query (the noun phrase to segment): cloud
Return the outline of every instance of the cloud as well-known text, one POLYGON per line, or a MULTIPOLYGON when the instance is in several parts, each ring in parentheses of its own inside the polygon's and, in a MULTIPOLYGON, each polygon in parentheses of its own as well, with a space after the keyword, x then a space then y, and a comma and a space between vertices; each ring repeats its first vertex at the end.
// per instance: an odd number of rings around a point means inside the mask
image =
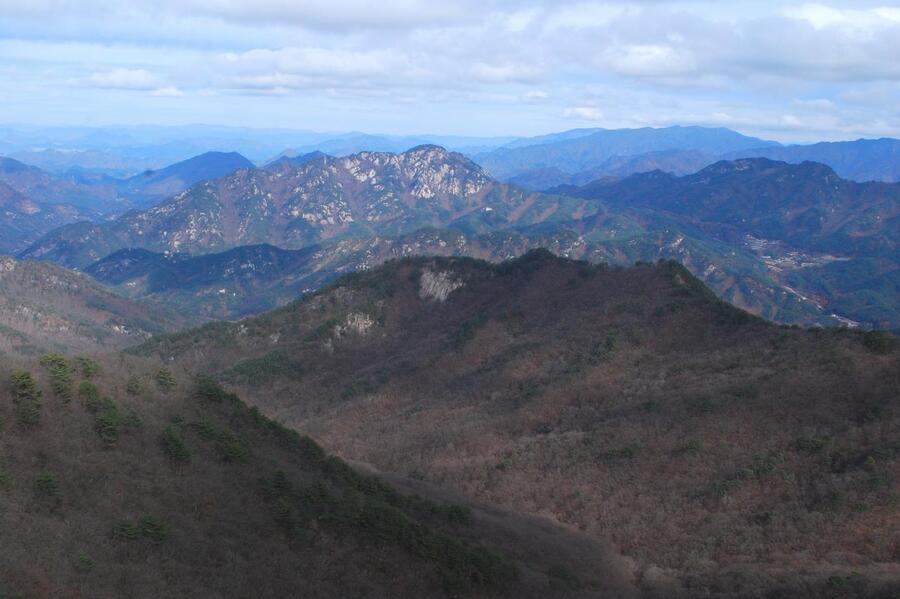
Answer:
POLYGON ((809 22, 816 30, 829 29, 841 29, 870 30, 900 25, 900 8, 890 7, 879 7, 864 9, 847 9, 819 4, 804 4, 799 6, 789 6, 783 9, 782 14, 789 18, 809 22))
POLYGON ((477 18, 463 3, 435 2, 428 0, 380 0, 376 5, 368 0, 337 0, 323 1, 317 0, 296 2, 280 0, 259 0, 251 2, 228 0, 186 0, 169 9, 245 23, 287 23, 314 28, 338 29, 355 28, 384 28, 395 29, 416 26, 440 26, 465 21, 471 21, 477 18))
POLYGON ((158 97, 180 97, 185 96, 183 92, 177 88, 172 86, 168 86, 152 90, 151 95, 158 97))
POLYGON ((590 121, 602 121, 604 118, 604 113, 594 106, 577 106, 573 107, 568 107, 564 109, 563 114, 566 118, 590 121))
POLYGON ((160 84, 159 78, 149 71, 142 69, 135 69, 117 68, 109 71, 93 73, 85 79, 86 84, 101 88, 110 89, 145 90, 152 90, 158 88, 160 84))
MULTIPOLYGON (((787 116, 832 136, 872 133, 900 135, 900 9, 892 2, 829 0, 817 2, 762 0, 721 3, 701 0, 445 0, 382 0, 374 6, 369 0, 135 0, 125 3, 112 0, 0 0, 0 75, 10 82, 0 97, 0 107, 11 120, 49 112, 41 103, 77 88, 88 105, 102 94, 138 96, 165 106, 158 114, 173 114, 164 97, 179 97, 178 110, 195 111, 183 118, 203 118, 226 105, 243 114, 262 114, 276 123, 279 101, 290 114, 305 115, 314 126, 324 114, 347 114, 348 128, 368 128, 396 112, 398 122, 435 122, 443 126, 494 127, 499 135, 532 127, 551 128, 568 125, 567 118, 611 125, 714 123, 793 135, 799 126, 787 116)), ((152 107, 141 118, 153 119, 152 107)))
POLYGON ((530 102, 538 102, 546 100, 550 97, 549 93, 543 90, 536 89, 534 90, 530 90, 522 94, 521 98, 525 101, 530 102))
POLYGON ((602 63, 618 73, 626 75, 641 77, 672 77, 696 72, 699 66, 693 52, 667 45, 653 44, 635 44, 613 47, 604 53, 602 63))
POLYGON ((528 83, 540 80, 540 69, 532 65, 522 64, 492 64, 484 62, 478 62, 471 69, 472 76, 479 81, 495 83, 500 82, 507 82, 528 83))

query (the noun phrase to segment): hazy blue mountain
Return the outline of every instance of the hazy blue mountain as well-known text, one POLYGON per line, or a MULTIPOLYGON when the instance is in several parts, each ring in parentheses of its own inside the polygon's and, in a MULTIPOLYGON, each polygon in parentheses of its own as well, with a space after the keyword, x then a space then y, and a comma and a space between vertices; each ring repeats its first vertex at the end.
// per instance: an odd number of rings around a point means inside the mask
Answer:
POLYGON ((149 169, 158 169, 209 151, 236 152, 262 162, 286 148, 312 144, 334 138, 338 134, 286 129, 263 129, 202 125, 168 127, 162 126, 56 127, 0 126, 0 152, 53 172, 63 172, 74 166, 95 170, 122 178, 140 173, 149 169))
POLYGON ((11 158, 0 157, 0 181, 41 204, 66 203, 97 215, 113 216, 134 207, 144 207, 156 203, 181 192, 200 181, 224 176, 242 168, 252 168, 254 164, 238 153, 207 152, 184 161, 169 165, 156 171, 147 171, 124 180, 78 167, 72 167, 62 173, 54 174, 11 158))
POLYGON ((174 156, 159 147, 135 149, 119 149, 115 151, 104 150, 54 149, 50 148, 34 150, 16 151, 8 151, 9 156, 28 164, 36 166, 54 174, 67 172, 74 168, 96 174, 100 174, 118 178, 128 177, 145 170, 161 167, 171 162, 185 158, 183 149, 179 148, 174 156))
POLYGON ((423 134, 406 136, 371 134, 358 132, 320 132, 290 129, 268 129, 204 125, 170 126, 42 127, 19 125, 0 126, 0 153, 56 174, 66 172, 74 167, 119 178, 127 178, 149 170, 156 170, 210 151, 237 152, 260 165, 286 153, 290 155, 320 151, 335 155, 345 155, 365 151, 382 151, 401 152, 423 144, 435 144, 468 154, 492 150, 517 139, 513 136, 489 137, 423 134))
POLYGON ((605 131, 603 128, 578 128, 559 132, 518 139, 505 144, 501 147, 506 148, 517 148, 544 144, 581 138, 586 136, 605 131))
POLYGON ((716 161, 716 156, 695 150, 665 150, 657 152, 650 152, 634 156, 615 156, 608 159, 601 166, 575 173, 569 173, 554 167, 540 168, 522 172, 506 179, 506 181, 533 190, 543 190, 562 185, 582 185, 606 177, 624 177, 632 174, 659 170, 677 175, 691 174, 716 161))
POLYGON ((254 164, 237 152, 208 152, 155 171, 148 171, 125 180, 122 186, 125 194, 137 205, 145 205, 156 202, 181 192, 201 181, 225 176, 243 168, 253 168, 254 164))
POLYGON ((603 130, 569 139, 522 147, 502 148, 472 157, 493 176, 503 180, 523 172, 535 169, 554 168, 570 173, 577 173, 602 166, 608 160, 617 156, 631 156, 668 150, 691 150, 714 155, 777 144, 746 136, 726 128, 684 127, 603 130))
POLYGON ((828 166, 810 161, 795 165, 761 158, 720 161, 692 175, 680 177, 658 171, 617 179, 603 179, 581 187, 559 187, 553 191, 603 202, 613 209, 648 210, 690 223, 709 235, 753 252, 761 259, 772 279, 791 292, 820 306, 823 310, 887 328, 900 327, 900 295, 896 294, 900 267, 900 183, 856 182, 842 179, 828 166))
POLYGON ((882 138, 837 142, 824 142, 808 145, 796 145, 781 147, 754 148, 727 154, 726 158, 752 157, 757 156, 793 163, 812 161, 828 164, 838 175, 844 178, 859 181, 871 181, 894 182, 900 181, 900 139, 882 138))
POLYGON ((91 213, 114 213, 120 208, 120 195, 116 180, 103 177, 98 177, 91 180, 81 176, 71 175, 57 176, 38 168, 7 157, 0 157, 0 181, 39 204, 69 204, 91 213))
POLYGON ((348 133, 311 144, 292 148, 281 153, 281 156, 293 156, 304 155, 318 152, 334 156, 344 156, 365 151, 401 153, 421 145, 439 145, 453 151, 457 151, 467 155, 493 150, 518 139, 513 137, 477 137, 430 135, 404 136, 378 135, 362 133, 348 133))

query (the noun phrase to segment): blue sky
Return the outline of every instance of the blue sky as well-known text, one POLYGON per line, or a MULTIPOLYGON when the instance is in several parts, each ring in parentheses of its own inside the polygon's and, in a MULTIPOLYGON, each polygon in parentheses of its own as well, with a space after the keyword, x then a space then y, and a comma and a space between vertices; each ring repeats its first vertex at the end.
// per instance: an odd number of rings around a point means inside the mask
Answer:
POLYGON ((124 2, 97 0, 0 0, 0 121, 50 125, 171 124, 200 123, 339 131, 356 130, 393 134, 528 135, 577 127, 627 127, 687 124, 726 126, 748 133, 787 142, 900 135, 900 2, 671 2, 663 0, 612 2, 465 0, 438 2, 431 0, 167 0, 124 2))

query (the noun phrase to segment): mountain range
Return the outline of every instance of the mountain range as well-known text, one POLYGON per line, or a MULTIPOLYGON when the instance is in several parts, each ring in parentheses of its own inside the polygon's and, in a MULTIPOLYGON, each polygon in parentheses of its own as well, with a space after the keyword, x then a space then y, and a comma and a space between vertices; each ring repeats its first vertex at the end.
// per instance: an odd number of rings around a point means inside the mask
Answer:
POLYGON ((710 235, 750 249, 764 262, 771 277, 793 290, 832 310, 878 326, 897 327, 899 313, 896 299, 900 296, 900 256, 898 248, 900 225, 900 184, 844 181, 825 165, 809 162, 794 165, 758 158, 719 162, 689 176, 679 177, 657 171, 617 180, 603 180, 578 188, 556 188, 558 193, 604 201, 612 207, 648 209, 691 222, 710 235))
POLYGON ((621 130, 573 130, 570 135, 553 135, 535 139, 534 143, 517 142, 476 156, 476 160, 500 180, 516 183, 532 190, 543 190, 562 185, 581 185, 605 177, 619 177, 637 173, 659 170, 678 175, 691 174, 720 160, 762 157, 794 164, 811 161, 828 165, 842 178, 857 181, 900 182, 900 140, 886 138, 787 146, 740 136, 729 130, 721 130, 721 139, 717 139, 713 130, 692 127, 688 133, 680 128, 665 129, 621 130))
POLYGON ((422 144, 437 144, 460 151, 481 152, 499 147, 518 138, 513 136, 489 137, 445 135, 388 135, 357 132, 316 132, 307 130, 250 128, 206 125, 171 126, 45 127, 0 125, 0 153, 57 174, 63 174, 74 169, 121 178, 126 178, 147 170, 155 170, 209 151, 228 152, 235 151, 262 165, 283 154, 291 155, 320 151, 335 154, 349 154, 364 151, 384 151, 401 152, 422 144))
POLYGON ((124 179, 78 170, 70 170, 64 173, 54 174, 8 157, 0 157, 0 182, 31 198, 41 204, 67 204, 82 209, 82 217, 93 215, 113 216, 132 208, 152 205, 182 191, 203 180, 221 177, 241 168, 253 167, 252 163, 238 153, 207 152, 156 171, 149 171, 124 179))
POLYGON ((605 160, 598 166, 574 173, 566 172, 556 167, 536 168, 523 171, 508 177, 507 181, 531 190, 545 190, 564 185, 583 185, 603 178, 628 176, 632 174, 648 172, 658 170, 677 175, 692 174, 717 161, 714 155, 694 150, 665 150, 644 153, 633 156, 614 156, 605 160))
POLYGON ((725 158, 762 157, 793 163, 812 161, 823 163, 833 168, 837 174, 843 178, 858 181, 900 182, 900 140, 889 138, 888 138, 836 142, 823 142, 807 145, 795 145, 779 147, 767 147, 733 152, 725 158))
POLYGON ((898 184, 857 183, 841 179, 828 167, 813 163, 794 165, 762 159, 724 160, 689 176, 679 177, 658 171, 535 193, 495 181, 469 159, 435 146, 423 146, 401 154, 364 153, 342 158, 319 155, 279 159, 265 168, 244 168, 226 177, 203 182, 149 210, 130 212, 109 223, 77 223, 52 232, 21 253, 22 258, 50 260, 69 267, 84 268, 133 297, 146 296, 188 307, 195 316, 233 317, 276 306, 343 273, 407 254, 465 255, 500 261, 536 247, 550 247, 562 255, 615 264, 671 258, 681 261, 725 299, 770 319, 809 324, 859 323, 896 328, 900 320, 896 298, 898 184), (236 249, 265 243, 283 250, 306 250, 301 254, 236 249), (121 252, 140 248, 156 255, 121 252), (234 249, 234 253, 202 257, 234 249))
POLYGON ((543 516, 612 543, 629 561, 642 595, 655 597, 728 596, 827 596, 835 580, 853 569, 859 596, 888 596, 898 588, 892 480, 898 471, 897 421, 898 355, 893 338, 879 333, 775 326, 722 302, 684 268, 672 261, 620 269, 556 258, 543 249, 497 266, 468 258, 407 258, 346 277, 275 311, 233 323, 221 322, 151 340, 128 353, 212 375, 265 414, 302 433, 315 434, 327 450, 399 476, 422 480, 522 513, 543 516))
MULTIPOLYGON (((0 259, 0 536, 17 540, 2 546, 0 597, 290 596, 353 597, 892 597, 898 593, 896 480, 900 473, 898 406, 900 341, 884 331, 776 325, 759 316, 794 323, 896 327, 898 183, 853 183, 819 163, 788 164, 763 158, 724 160, 682 177, 656 170, 534 192, 496 180, 464 155, 423 145, 400 154, 366 152, 339 158, 312 152, 252 168, 233 155, 214 158, 239 169, 198 183, 155 206, 61 227, 20 253, 80 266, 80 273, 46 261, 0 259)), ((7 204, 22 213, 70 206, 38 203, 6 185, 7 204)), ((105 174, 72 174, 85 185, 110 183, 105 174)), ((185 181, 177 169, 142 180, 185 181)))
POLYGON ((779 145, 756 138, 745 136, 731 130, 722 128, 685 127, 649 128, 638 129, 598 130, 580 130, 578 135, 543 138, 540 143, 501 148, 472 157, 493 176, 502 180, 536 169, 555 169, 572 174, 598 168, 611 159, 672 150, 700 152, 712 155, 779 145))
POLYGON ((80 223, 62 228, 38 241, 22 253, 23 257, 51 260, 70 267, 83 267, 120 249, 137 247, 157 251, 205 253, 246 245, 266 243, 289 249, 349 236, 402 234, 428 226, 453 227, 469 232, 484 232, 517 224, 529 224, 584 213, 587 201, 539 194, 496 182, 469 159, 436 146, 422 146, 400 154, 366 152, 338 159, 324 155, 302 163, 280 160, 267 169, 244 169, 224 178, 204 182, 147 211, 132 211, 108 223, 80 223))

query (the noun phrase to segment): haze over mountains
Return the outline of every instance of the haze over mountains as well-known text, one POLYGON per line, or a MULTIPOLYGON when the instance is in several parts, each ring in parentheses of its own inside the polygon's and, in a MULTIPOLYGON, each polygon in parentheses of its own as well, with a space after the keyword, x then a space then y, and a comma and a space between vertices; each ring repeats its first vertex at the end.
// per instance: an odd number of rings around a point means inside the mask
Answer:
POLYGON ((765 157, 791 163, 813 161, 829 165, 843 178, 859 181, 900 182, 900 140, 884 139, 783 146, 777 143, 743 136, 726 129, 707 129, 696 127, 673 127, 664 129, 610 130, 576 130, 555 136, 545 136, 530 143, 526 141, 510 144, 492 151, 476 155, 474 159, 499 179, 518 183, 530 189, 545 189, 564 184, 581 185, 606 176, 621 176, 658 169, 680 175, 692 173, 721 159, 733 159, 747 157, 765 157))
POLYGON ((554 168, 564 172, 575 173, 597 167, 612 158, 638 155, 669 150, 698 151, 713 155, 777 144, 739 134, 728 129, 712 129, 700 127, 671 127, 658 129, 653 128, 612 130, 583 130, 565 133, 558 136, 546 136, 532 143, 520 143, 475 156, 476 160, 495 176, 502 179, 533 169, 554 168))
POLYGON ((117 179, 109 176, 74 172, 55 175, 10 158, 0 158, 0 181, 26 195, 39 198, 45 203, 71 204, 81 209, 104 215, 114 215, 130 208, 151 205, 179 192, 202 180, 219 177, 238 169, 253 166, 250 161, 236 153, 208 152, 155 171, 150 170, 124 179, 117 179))
MULTIPOLYGON (((258 168, 236 154, 209 154, 158 172, 135 177, 148 191, 178 187, 216 170, 230 175, 205 180, 147 210, 130 212, 108 222, 79 222, 52 231, 19 253, 22 258, 51 260, 68 267, 83 268, 134 297, 144 294, 189 305, 196 316, 233 317, 279 304, 344 272, 406 254, 466 255, 501 261, 535 247, 550 247, 562 255, 625 265, 641 259, 678 258, 725 299, 763 316, 785 322, 832 325, 847 322, 894 328, 900 325, 897 297, 898 184, 857 183, 839 178, 829 167, 808 162, 794 165, 760 159, 722 161, 683 178, 656 171, 628 176, 629 170, 655 167, 689 153, 698 165, 710 157, 699 150, 660 150, 635 160, 606 159, 608 165, 617 164, 621 177, 537 193, 497 181, 471 159, 436 146, 421 146, 403 153, 367 152, 337 158, 318 152, 280 158, 258 168), (239 259, 240 253, 198 261, 162 256, 137 259, 117 251, 138 248, 161 254, 203 255, 259 244, 275 246, 254 259, 239 259), (419 229, 448 229, 448 233, 416 235, 419 229), (300 261, 281 251, 307 249, 300 261), (193 275, 203 262, 210 271, 201 278, 193 275), (241 275, 223 265, 236 261, 241 275)), ((535 151, 548 146, 560 152, 574 142, 604 155, 623 140, 641 150, 657 144, 688 143, 714 151, 760 143, 730 131, 678 128, 667 130, 640 130, 636 139, 627 132, 580 130, 518 144, 507 152, 535 151)))

